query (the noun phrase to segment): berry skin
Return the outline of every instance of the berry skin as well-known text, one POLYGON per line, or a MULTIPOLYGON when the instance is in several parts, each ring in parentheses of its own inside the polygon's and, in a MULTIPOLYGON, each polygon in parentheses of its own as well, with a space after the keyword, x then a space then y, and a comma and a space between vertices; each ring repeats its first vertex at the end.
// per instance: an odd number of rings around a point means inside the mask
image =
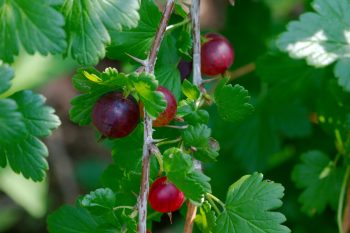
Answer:
POLYGON ((149 202, 152 208, 157 211, 162 213, 166 213, 173 212, 181 208, 185 198, 183 193, 179 190, 169 181, 167 181, 167 177, 162 177, 155 180, 155 181, 151 186, 149 196, 149 202))
POLYGON ((162 92, 164 95, 167 105, 166 109, 157 117, 157 119, 153 121, 153 126, 156 127, 161 127, 169 124, 174 118, 176 114, 177 110, 177 103, 175 98, 171 92, 167 89, 165 87, 159 86, 157 89, 157 91, 162 92))
POLYGON ((92 117, 94 126, 98 129, 103 136, 111 138, 119 138, 124 137, 130 134, 136 127, 139 121, 140 117, 139 107, 136 101, 132 96, 124 97, 122 92, 118 91, 119 92, 112 92, 108 93, 100 98, 95 105, 93 109, 92 117))
POLYGON ((234 60, 234 52, 233 48, 227 39, 221 35, 212 33, 204 36, 208 40, 202 44, 201 51, 201 69, 204 75, 211 76, 222 74, 233 64, 234 60))
POLYGON ((181 80, 184 81, 184 80, 189 78, 190 74, 191 74, 193 69, 193 65, 192 62, 188 62, 184 60, 180 60, 180 61, 177 67, 180 72, 181 76, 181 80))

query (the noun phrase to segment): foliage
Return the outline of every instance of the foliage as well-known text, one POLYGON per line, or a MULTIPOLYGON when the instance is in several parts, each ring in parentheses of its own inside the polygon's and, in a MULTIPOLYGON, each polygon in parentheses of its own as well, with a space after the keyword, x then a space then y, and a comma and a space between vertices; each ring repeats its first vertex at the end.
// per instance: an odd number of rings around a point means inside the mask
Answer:
MULTIPOLYGON (((150 51, 162 14, 153 0, 105 1, 31 0, 0 0, 0 167, 8 167, 25 178, 36 182, 44 180, 48 166, 47 160, 48 150, 41 140, 49 135, 61 124, 52 107, 45 105, 45 97, 28 90, 13 93, 8 92, 17 76, 11 64, 23 50, 31 55, 38 53, 42 55, 55 54, 71 58, 82 66, 73 77, 73 86, 79 93, 71 102, 70 119, 81 126, 90 125, 92 110, 97 100, 106 93, 117 90, 136 98, 153 120, 167 108, 163 93, 155 91, 160 84, 172 92, 178 101, 177 115, 170 128, 154 128, 155 144, 159 150, 151 159, 150 182, 164 174, 185 195, 189 202, 199 207, 195 221, 197 230, 207 233, 236 232, 291 232, 290 228, 296 232, 335 232, 335 224, 331 221, 337 213, 338 225, 341 225, 343 207, 350 204, 342 202, 344 196, 342 192, 349 168, 350 91, 349 26, 350 1, 346 0, 314 0, 309 8, 309 1, 290 2, 283 7, 293 13, 291 6, 306 6, 307 12, 301 14, 298 20, 290 22, 290 15, 279 13, 283 6, 271 1, 237 1, 236 6, 228 8, 227 21, 222 32, 234 44, 236 59, 234 69, 250 64, 256 70, 236 79, 235 72, 229 71, 222 77, 217 77, 201 87, 194 86, 190 80, 182 80, 178 68, 179 60, 192 60, 192 28, 187 12, 177 3, 159 50, 154 75, 143 72, 140 68, 150 51), (105 57, 118 60, 123 64, 120 69, 110 68, 100 71, 92 67, 105 57), (264 172, 266 176, 284 184, 286 189, 281 184, 266 180, 256 171, 264 172), (286 215, 276 211, 281 207, 285 191, 287 204, 282 210, 286 215), (198 160, 203 164, 203 172, 198 170, 198 160), (122 69, 126 63, 133 71, 122 69), (324 218, 328 220, 317 223, 315 219, 324 218), (307 219, 299 209, 314 219, 307 219), (218 199, 227 193, 225 202, 218 199), (246 17, 248 9, 252 16, 246 17)), ((48 217, 48 231, 54 233, 85 232, 137 232, 137 197, 140 191, 142 152, 144 141, 144 125, 141 121, 133 133, 122 139, 107 139, 103 142, 111 151, 113 161, 102 174, 100 188, 78 198, 74 206, 62 206, 48 217)), ((148 226, 159 219, 159 215, 149 208, 148 226)))

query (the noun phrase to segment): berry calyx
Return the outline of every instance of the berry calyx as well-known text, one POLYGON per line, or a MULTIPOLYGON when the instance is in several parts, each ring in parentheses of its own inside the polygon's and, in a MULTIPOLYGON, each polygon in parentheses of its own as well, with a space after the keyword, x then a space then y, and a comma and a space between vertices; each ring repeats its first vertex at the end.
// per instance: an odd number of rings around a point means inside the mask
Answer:
POLYGON ((155 181, 151 186, 149 196, 149 202, 152 208, 157 211, 162 213, 166 213, 173 212, 181 208, 185 198, 183 193, 178 189, 177 190, 176 186, 169 181, 168 182, 167 177, 162 177, 155 180, 155 181))
POLYGON ((204 75, 211 76, 222 74, 233 64, 234 60, 234 52, 233 48, 227 39, 223 35, 215 34, 211 33, 211 34, 204 35, 207 41, 202 44, 201 49, 201 69, 204 75))
POLYGON ((153 126, 156 127, 161 127, 169 124, 174 118, 176 114, 177 110, 177 102, 175 98, 171 92, 169 90, 162 86, 157 87, 157 91, 162 92, 167 103, 167 107, 166 108, 153 122, 153 126))
POLYGON ((192 62, 188 62, 182 59, 181 59, 177 67, 180 72, 181 76, 181 78, 182 82, 183 80, 188 79, 192 72, 193 68, 193 64, 192 62))
POLYGON ((140 117, 139 107, 137 102, 132 96, 124 97, 123 92, 118 91, 116 92, 111 92, 104 95, 98 100, 93 109, 92 117, 94 125, 97 129, 104 137, 115 138, 119 138, 124 137, 130 134, 136 127, 139 121, 140 117))

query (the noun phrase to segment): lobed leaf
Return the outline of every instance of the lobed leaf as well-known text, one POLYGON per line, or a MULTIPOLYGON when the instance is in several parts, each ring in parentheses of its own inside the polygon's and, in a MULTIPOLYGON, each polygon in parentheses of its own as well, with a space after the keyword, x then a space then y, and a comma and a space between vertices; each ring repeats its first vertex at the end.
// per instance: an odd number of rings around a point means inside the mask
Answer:
POLYGON ((51 107, 45 106, 45 98, 30 91, 21 91, 7 99, 0 100, 0 107, 1 111, 0 118, 0 145, 0 166, 3 167, 8 163, 16 173, 21 173, 25 178, 29 178, 35 181, 40 181, 44 179, 46 170, 48 169, 48 165, 46 159, 48 152, 46 147, 38 138, 50 135, 54 129, 58 127, 60 124, 59 118, 54 114, 54 111, 51 107))
POLYGON ((183 136, 184 145, 188 147, 193 149, 193 156, 197 159, 206 162, 211 162, 216 161, 216 157, 220 154, 218 154, 219 146, 217 142, 217 141, 212 138, 211 137, 211 131, 209 127, 203 124, 197 124, 193 126, 191 125, 183 132, 183 136))
POLYGON ((334 62, 337 62, 334 72, 338 80, 339 84, 343 86, 346 90, 350 91, 349 66, 348 67, 349 61, 348 57, 350 56, 349 41, 347 37, 350 31, 349 21, 350 3, 348 0, 336 0, 332 1, 322 0, 315 0, 312 5, 316 12, 308 12, 301 15, 299 21, 294 21, 289 24, 286 32, 281 35, 277 42, 279 48, 284 51, 288 52, 293 58, 299 59, 304 58, 307 60, 308 64, 317 67, 324 67, 334 62))
POLYGON ((68 53, 81 64, 86 65, 94 65, 98 63, 99 59, 105 57, 105 46, 111 42, 111 37, 112 31, 121 31, 124 26, 127 29, 138 26, 137 25, 139 18, 138 9, 139 11, 140 4, 139 0, 132 0, 124 1, 120 0, 116 1, 108 0, 103 1, 95 0, 82 0, 72 1, 66 0, 63 5, 62 10, 66 20, 65 28, 67 32, 68 42, 68 53))
POLYGON ((147 73, 142 73, 140 74, 132 74, 131 77, 133 84, 133 85, 141 100, 144 106, 146 111, 152 118, 156 118, 157 117, 166 109, 167 102, 165 101, 163 93, 156 91, 156 90, 158 86, 158 81, 156 80, 154 75, 146 74, 147 73))
POLYGON ((282 206, 281 198, 283 197, 284 188, 279 184, 274 183, 270 181, 263 181, 263 174, 255 173, 252 175, 244 176, 229 188, 225 205, 225 209, 218 217, 213 233, 228 233, 243 232, 248 233, 263 232, 276 233, 291 232, 288 228, 282 225, 282 224, 286 219, 283 214, 272 211, 282 206))
POLYGON ((250 97, 247 90, 246 90, 241 86, 237 84, 235 86, 229 85, 225 85, 228 79, 223 79, 219 84, 215 92, 215 100, 217 105, 218 111, 222 119, 231 122, 237 122, 243 120, 253 112, 253 106, 249 102, 250 97))
POLYGON ((165 151, 163 155, 164 157, 164 169, 168 177, 174 184, 178 188, 183 192, 186 197, 197 203, 202 203, 203 199, 205 193, 211 192, 211 187, 209 183, 210 178, 200 172, 195 170, 193 162, 191 156, 184 153, 176 148, 172 148, 165 151))
POLYGON ((305 189, 298 200, 302 203, 302 210, 310 215, 323 212, 329 203, 333 209, 337 209, 337 203, 338 199, 333 197, 338 197, 340 192, 343 177, 345 172, 344 169, 335 167, 331 160, 322 151, 309 151, 301 156, 302 164, 295 166, 292 174, 292 178, 298 188, 305 189))
POLYGON ((14 60, 14 56, 18 55, 20 46, 21 48, 22 45, 29 54, 33 54, 37 52, 44 55, 50 54, 58 54, 63 52, 67 46, 65 33, 63 27, 65 22, 63 17, 55 8, 55 3, 51 1, 43 0, 30 1, 24 0, 14 0, 12 1, 0 0, 0 59, 8 63, 12 63, 14 60))
POLYGON ((12 68, 5 64, 1 64, 1 61, 0 63, 0 94, 1 94, 7 91, 11 86, 11 80, 12 80, 14 76, 14 72, 13 72, 12 68))
POLYGON ((108 52, 107 56, 114 59, 119 59, 123 60, 127 58, 126 53, 136 57, 142 58, 146 58, 154 38, 157 29, 161 18, 161 13, 158 8, 155 4, 153 0, 142 0, 139 11, 139 21, 137 27, 129 30, 110 30, 111 40, 111 44, 108 48, 108 52))

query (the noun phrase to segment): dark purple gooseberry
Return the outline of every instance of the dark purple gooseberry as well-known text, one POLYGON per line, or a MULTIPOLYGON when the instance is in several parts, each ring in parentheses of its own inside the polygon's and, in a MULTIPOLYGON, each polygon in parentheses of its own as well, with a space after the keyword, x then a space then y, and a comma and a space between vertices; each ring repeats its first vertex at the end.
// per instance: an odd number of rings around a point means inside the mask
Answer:
POLYGON ((192 62, 188 62, 184 60, 181 59, 178 65, 178 69, 179 69, 181 75, 181 79, 182 81, 186 79, 188 79, 192 72, 193 68, 193 64, 192 62))
POLYGON ((119 138, 124 137, 130 134, 136 127, 140 119, 140 115, 139 108, 137 101, 130 94, 128 97, 124 97, 123 92, 118 91, 105 94, 98 100, 93 109, 92 117, 94 125, 101 134, 106 137, 111 138, 119 138))

